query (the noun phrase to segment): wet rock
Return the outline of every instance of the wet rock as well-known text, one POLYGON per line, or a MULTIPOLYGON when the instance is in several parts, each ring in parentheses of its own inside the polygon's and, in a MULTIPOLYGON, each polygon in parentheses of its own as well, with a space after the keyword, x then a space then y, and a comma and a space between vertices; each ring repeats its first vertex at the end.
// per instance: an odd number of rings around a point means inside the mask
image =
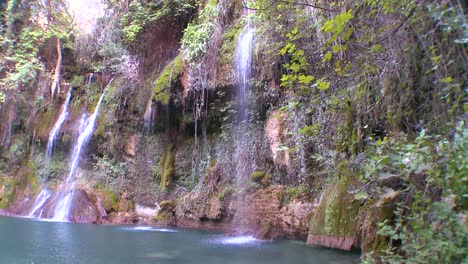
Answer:
POLYGON ((322 234, 317 235, 309 234, 307 240, 307 245, 317 245, 326 247, 347 250, 351 250, 356 244, 357 246, 359 242, 358 238, 354 237, 345 237, 329 235, 320 235, 322 234))
POLYGON ((69 218, 71 221, 81 223, 98 223, 101 218, 99 211, 96 206, 96 200, 83 190, 75 190, 69 218))

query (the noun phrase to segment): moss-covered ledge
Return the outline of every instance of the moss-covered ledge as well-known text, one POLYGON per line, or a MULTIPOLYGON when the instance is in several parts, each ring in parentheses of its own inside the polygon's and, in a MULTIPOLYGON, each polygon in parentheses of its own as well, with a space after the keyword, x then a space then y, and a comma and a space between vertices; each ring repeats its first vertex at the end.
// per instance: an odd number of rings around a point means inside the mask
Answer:
POLYGON ((350 184, 349 176, 342 176, 329 185, 327 189, 324 191, 322 199, 319 205, 313 214, 309 223, 309 234, 307 240, 307 244, 321 246, 346 250, 350 250, 354 247, 359 247, 359 238, 356 226, 356 220, 359 210, 359 202, 355 200, 353 195, 347 192, 350 184))

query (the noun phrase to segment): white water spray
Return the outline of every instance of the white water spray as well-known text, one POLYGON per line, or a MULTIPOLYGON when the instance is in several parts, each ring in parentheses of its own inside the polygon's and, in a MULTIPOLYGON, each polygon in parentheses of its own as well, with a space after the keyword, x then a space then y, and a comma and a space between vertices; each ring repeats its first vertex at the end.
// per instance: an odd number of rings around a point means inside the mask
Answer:
POLYGON ((250 109, 251 101, 251 93, 250 88, 248 82, 251 76, 251 58, 253 43, 254 29, 248 24, 244 28, 239 38, 236 48, 236 58, 238 89, 238 110, 240 113, 240 122, 246 122, 248 118, 248 113, 250 109))
POLYGON ((68 115, 68 106, 70 101, 72 88, 70 88, 67 95, 66 99, 64 102, 60 115, 49 134, 47 147, 46 152, 47 163, 49 161, 52 154, 52 153, 55 140, 56 137, 61 128, 62 125, 66 119, 68 115))
POLYGON ((73 185, 72 184, 76 171, 78 167, 80 155, 83 148, 87 143, 91 137, 93 133, 96 120, 98 116, 99 110, 105 94, 105 90, 101 96, 95 109, 94 113, 86 119, 83 115, 82 123, 84 124, 84 128, 82 130, 74 147, 71 158, 70 163, 70 170, 68 174, 64 183, 64 192, 59 193, 57 196, 57 201, 56 206, 54 212, 53 220, 60 221, 68 221, 68 218, 74 194, 72 189, 73 185))
POLYGON ((252 144, 252 139, 249 134, 249 114, 251 110, 252 98, 249 80, 251 76, 252 57, 254 34, 255 29, 251 27, 250 23, 247 23, 240 35, 237 43, 235 61, 237 73, 237 110, 238 112, 237 123, 234 129, 236 144, 236 152, 235 156, 236 162, 236 177, 239 185, 242 185, 246 176, 252 172, 255 162, 255 154, 251 144, 252 144))
POLYGON ((147 103, 144 115, 144 127, 146 131, 150 132, 152 127, 153 119, 152 101, 152 97, 150 97, 147 103))
POLYGON ((42 216, 42 210, 41 210, 43 206, 51 196, 51 193, 46 189, 42 189, 38 196, 36 197, 33 209, 30 212, 28 216, 29 217, 36 217, 41 218, 42 216))

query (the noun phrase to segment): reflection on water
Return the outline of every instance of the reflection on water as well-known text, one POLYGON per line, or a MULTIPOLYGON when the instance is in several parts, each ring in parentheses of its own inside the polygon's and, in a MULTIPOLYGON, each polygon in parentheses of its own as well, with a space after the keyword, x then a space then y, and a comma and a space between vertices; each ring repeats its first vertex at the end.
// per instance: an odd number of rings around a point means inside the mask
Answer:
POLYGON ((250 236, 234 237, 228 237, 218 233, 194 230, 157 228, 145 226, 113 226, 35 221, 31 219, 0 217, 0 263, 100 263, 140 263, 183 264, 187 263, 218 264, 240 264, 257 263, 261 264, 292 263, 325 263, 343 264, 360 263, 358 254, 304 246, 303 242, 285 240, 281 241, 267 242, 259 241, 250 236))

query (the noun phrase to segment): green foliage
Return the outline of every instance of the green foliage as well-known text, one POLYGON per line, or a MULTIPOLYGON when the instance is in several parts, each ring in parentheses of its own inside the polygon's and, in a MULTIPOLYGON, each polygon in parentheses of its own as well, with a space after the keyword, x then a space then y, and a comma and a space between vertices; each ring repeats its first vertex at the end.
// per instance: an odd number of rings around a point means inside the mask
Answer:
POLYGON ((106 188, 100 192, 101 196, 101 202, 103 207, 108 213, 113 211, 115 212, 119 210, 119 203, 120 197, 118 193, 108 188, 106 188))
POLYGON ((0 209, 4 209, 9 207, 10 205, 14 200, 16 188, 18 184, 15 178, 13 177, 9 177, 2 175, 0 177, 0 209))
POLYGON ((0 53, 3 58, 0 62, 0 71, 6 75, 0 79, 0 85, 1 89, 16 89, 22 87, 33 87, 34 81, 38 72, 44 72, 44 66, 38 57, 39 48, 50 38, 54 36, 68 42, 68 33, 70 32, 71 18, 66 11, 65 6, 61 1, 54 2, 47 7, 36 1, 31 1, 9 0, 5 11, 6 15, 5 20, 6 30, 0 36, 0 53), (53 13, 48 7, 55 9, 53 13))
POLYGON ((198 67, 198 62, 201 58, 206 52, 209 44, 212 33, 215 28, 216 24, 216 18, 218 17, 220 10, 217 0, 209 0, 201 11, 196 21, 192 21, 187 27, 184 31, 183 37, 181 41, 182 46, 181 49, 185 61, 188 62, 191 67, 194 68, 198 67))
POLYGON ((468 252, 466 248, 468 233, 468 229, 459 216, 466 217, 468 206, 468 193, 466 187, 468 183, 468 165, 467 160, 468 143, 467 139, 468 131, 463 122, 457 126, 452 138, 440 136, 428 136, 423 129, 415 140, 409 140, 403 135, 379 140, 369 154, 369 159, 365 167, 363 181, 369 186, 374 186, 369 193, 370 199, 376 199, 376 206, 380 206, 384 202, 393 200, 399 193, 412 197, 398 205, 393 222, 382 222, 378 234, 391 239, 382 259, 385 263, 398 263, 402 261, 409 263, 458 263, 464 261, 468 252), (393 182, 397 180, 401 182, 399 189, 395 190, 388 187, 380 187, 383 182, 393 182))
POLYGON ((121 19, 120 24, 124 41, 128 44, 135 44, 138 39, 139 34, 145 30, 145 27, 151 23, 157 22, 161 19, 170 19, 177 18, 180 16, 190 14, 198 5, 198 1, 194 0, 172 0, 156 1, 134 0, 128 6, 128 12, 125 13, 121 19))
POLYGON ((348 12, 344 12, 337 15, 333 18, 325 22, 321 29, 326 33, 328 33, 333 34, 327 39, 326 44, 330 44, 334 42, 340 37, 344 40, 348 40, 353 32, 352 28, 349 28, 345 33, 344 31, 350 20, 354 17, 351 10, 346 11, 348 12))
POLYGON ((111 158, 105 154, 101 157, 97 156, 93 156, 95 163, 93 167, 93 172, 94 178, 101 182, 105 183, 105 186, 114 190, 121 190, 125 184, 126 178, 128 171, 127 164, 114 158, 111 158))

